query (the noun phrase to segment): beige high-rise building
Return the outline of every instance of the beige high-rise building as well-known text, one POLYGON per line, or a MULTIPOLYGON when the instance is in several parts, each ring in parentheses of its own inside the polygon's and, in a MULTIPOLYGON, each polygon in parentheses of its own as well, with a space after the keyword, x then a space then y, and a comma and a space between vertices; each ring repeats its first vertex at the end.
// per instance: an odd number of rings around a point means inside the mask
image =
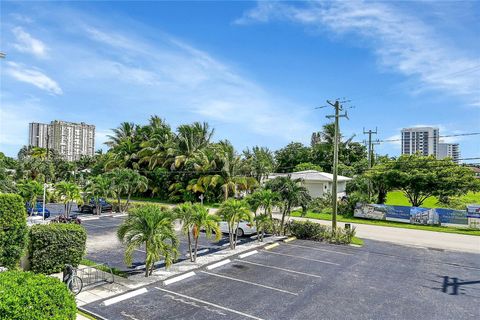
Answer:
POLYGON ((401 130, 401 154, 405 154, 409 155, 413 154, 418 153, 425 156, 430 155, 438 156, 439 133, 439 129, 432 127, 415 127, 413 128, 405 128, 401 130))
POLYGON ((90 156, 94 155, 95 126, 83 123, 76 123, 54 120, 50 124, 34 123, 29 123, 29 145, 39 147, 53 149, 69 161, 79 160, 81 156, 85 155, 90 156))
POLYGON ((448 157, 452 159, 453 161, 457 163, 459 162, 460 154, 460 148, 458 143, 450 143, 440 142, 438 146, 438 159, 443 159, 448 157))

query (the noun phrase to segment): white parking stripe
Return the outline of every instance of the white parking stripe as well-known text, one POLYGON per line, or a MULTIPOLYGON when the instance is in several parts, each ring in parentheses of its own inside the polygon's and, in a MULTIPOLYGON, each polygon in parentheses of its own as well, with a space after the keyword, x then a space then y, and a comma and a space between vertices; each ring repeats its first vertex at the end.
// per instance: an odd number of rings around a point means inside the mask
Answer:
POLYGON ((191 272, 186 273, 179 276, 168 279, 163 282, 164 285, 166 286, 173 283, 183 280, 190 277, 195 276, 195 272, 191 271, 191 272))
POLYGON ((205 268, 208 270, 209 270, 222 266, 231 262, 231 260, 230 259, 226 259, 221 261, 220 261, 211 265, 209 265, 205 268))
POLYGON ((307 276, 319 278, 323 278, 321 276, 307 273, 302 272, 294 270, 288 269, 283 268, 269 265, 262 264, 254 262, 246 261, 247 260, 234 259, 237 261, 244 263, 250 264, 267 268, 269 268, 283 271, 293 273, 307 276))
POLYGON ((145 288, 143 288, 133 291, 127 293, 110 299, 104 301, 103 304, 106 306, 108 306, 119 302, 139 295, 147 292, 149 291, 145 288))
POLYGON ((260 320, 264 320, 264 319, 251 315, 232 309, 225 307, 206 301, 189 296, 161 288, 157 287, 155 287, 155 289, 175 295, 201 303, 212 306, 219 309, 223 310, 243 316, 251 319, 260 320))
POLYGON ((298 293, 295 293, 285 290, 264 285, 252 282, 245 280, 243 280, 227 276, 214 273, 212 273, 205 271, 201 271, 201 272, 209 275, 218 277, 231 280, 234 281, 245 283, 256 286, 272 290, 288 294, 298 296, 298 293))
POLYGON ((258 253, 258 251, 256 250, 255 250, 242 254, 239 255, 239 258, 244 258, 258 253))
POLYGON ((319 248, 314 248, 307 246, 298 245, 289 243, 284 243, 284 245, 297 247, 309 249, 319 251, 321 251, 335 253, 343 255, 353 255, 350 253, 348 253, 331 250, 319 248))
POLYGON ((299 256, 292 255, 281 253, 269 251, 264 250, 265 253, 278 255, 290 257, 311 261, 313 261, 327 264, 336 265, 340 265, 340 264, 327 261, 320 260, 308 258, 303 257, 299 256))

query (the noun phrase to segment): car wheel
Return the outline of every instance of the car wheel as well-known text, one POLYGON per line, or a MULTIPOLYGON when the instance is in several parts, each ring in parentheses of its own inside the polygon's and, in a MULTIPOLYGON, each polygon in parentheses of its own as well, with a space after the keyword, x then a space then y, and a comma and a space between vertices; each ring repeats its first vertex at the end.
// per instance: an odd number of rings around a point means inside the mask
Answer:
POLYGON ((237 235, 238 237, 242 237, 244 236, 244 232, 243 229, 239 228, 237 230, 237 235))

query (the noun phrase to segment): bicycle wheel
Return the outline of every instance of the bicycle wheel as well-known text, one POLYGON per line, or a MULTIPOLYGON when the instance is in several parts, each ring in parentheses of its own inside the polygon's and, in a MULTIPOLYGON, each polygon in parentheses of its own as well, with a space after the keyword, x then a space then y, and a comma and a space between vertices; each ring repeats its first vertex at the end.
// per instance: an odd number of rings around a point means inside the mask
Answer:
POLYGON ((71 292, 75 295, 79 294, 81 291, 83 287, 83 281, 77 276, 73 276, 72 278, 68 280, 67 285, 67 286, 71 292))

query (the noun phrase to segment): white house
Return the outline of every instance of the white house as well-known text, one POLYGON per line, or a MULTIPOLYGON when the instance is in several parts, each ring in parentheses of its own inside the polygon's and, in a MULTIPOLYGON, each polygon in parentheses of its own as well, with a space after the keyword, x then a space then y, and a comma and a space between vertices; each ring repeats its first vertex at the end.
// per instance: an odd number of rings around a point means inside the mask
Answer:
MULTIPOLYGON (((276 173, 270 174, 266 180, 270 180, 280 176, 286 176, 290 175, 292 179, 296 179, 300 178, 303 179, 303 183, 312 198, 322 197, 326 194, 331 194, 332 190, 333 180, 333 174, 318 171, 314 170, 307 170, 298 172, 290 173, 276 173)), ((351 178, 339 175, 337 177, 337 197, 340 198, 346 195, 346 182, 352 179, 351 178)))

